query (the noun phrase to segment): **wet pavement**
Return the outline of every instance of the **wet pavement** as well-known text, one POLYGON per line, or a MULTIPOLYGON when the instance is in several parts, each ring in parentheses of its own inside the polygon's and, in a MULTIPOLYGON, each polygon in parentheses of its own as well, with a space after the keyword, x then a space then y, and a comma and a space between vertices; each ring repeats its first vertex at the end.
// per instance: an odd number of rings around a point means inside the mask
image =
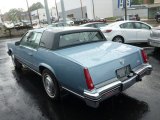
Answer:
POLYGON ((6 44, 10 41, 14 41, 18 39, 9 39, 4 41, 0 41, 0 120, 160 120, 160 71, 160 55, 153 54, 153 51, 151 49, 147 50, 149 57, 150 62, 153 66, 153 71, 151 75, 144 78, 142 82, 139 82, 121 94, 120 94, 105 101, 101 104, 99 108, 95 109, 89 107, 82 101, 78 98, 68 93, 64 92, 61 97, 61 101, 56 103, 50 100, 45 94, 40 76, 27 69, 23 69, 23 71, 15 71, 10 58, 6 53, 7 49, 6 44))

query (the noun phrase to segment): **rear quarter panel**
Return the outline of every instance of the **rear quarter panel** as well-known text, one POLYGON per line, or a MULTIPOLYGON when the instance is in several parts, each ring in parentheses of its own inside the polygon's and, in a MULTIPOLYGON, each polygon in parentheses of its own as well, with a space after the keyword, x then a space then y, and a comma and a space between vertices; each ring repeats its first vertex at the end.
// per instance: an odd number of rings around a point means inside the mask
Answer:
POLYGON ((87 87, 85 83, 85 79, 83 71, 83 67, 75 62, 69 60, 63 56, 61 56, 53 51, 48 50, 41 48, 40 48, 35 55, 36 61, 38 61, 37 64, 37 66, 41 66, 50 67, 47 69, 50 69, 54 74, 60 84, 66 88, 71 90, 77 93, 82 94, 84 89, 88 88, 87 87), (44 57, 41 57, 42 56, 44 57))

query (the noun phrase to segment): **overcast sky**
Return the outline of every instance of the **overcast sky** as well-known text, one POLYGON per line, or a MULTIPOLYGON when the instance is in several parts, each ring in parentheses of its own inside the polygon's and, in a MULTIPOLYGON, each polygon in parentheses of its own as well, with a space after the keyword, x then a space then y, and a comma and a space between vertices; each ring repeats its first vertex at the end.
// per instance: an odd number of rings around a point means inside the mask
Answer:
MULTIPOLYGON (((24 8, 22 9, 27 10, 27 7, 26 0, 1 0, 0 3, 1 1, 0 5, 0 9, 2 13, 4 13, 8 11, 10 10, 8 9, 15 8, 24 8)), ((33 3, 40 2, 44 5, 44 0, 28 0, 29 5, 30 7, 33 3)), ((49 8, 54 7, 54 5, 55 1, 53 0, 48 0, 48 2, 49 8)), ((55 0, 58 1, 60 0, 55 0)))

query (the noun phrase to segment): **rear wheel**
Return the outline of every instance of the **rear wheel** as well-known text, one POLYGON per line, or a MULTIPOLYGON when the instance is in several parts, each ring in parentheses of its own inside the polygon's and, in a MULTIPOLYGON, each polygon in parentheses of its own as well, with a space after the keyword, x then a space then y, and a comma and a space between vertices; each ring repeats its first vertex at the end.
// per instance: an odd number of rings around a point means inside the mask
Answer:
POLYGON ((45 69, 44 71, 43 69, 42 78, 44 87, 46 92, 50 99, 51 98, 53 100, 58 100, 60 96, 60 92, 58 84, 56 79, 52 72, 47 69, 45 69))
POLYGON ((15 68, 15 69, 20 70, 21 70, 22 66, 22 64, 15 58, 14 54, 11 54, 12 61, 15 68))
POLYGON ((117 36, 113 38, 114 43, 115 42, 124 43, 124 41, 123 37, 119 36, 117 36))
POLYGON ((160 18, 159 17, 155 20, 159 23, 160 22, 160 18))

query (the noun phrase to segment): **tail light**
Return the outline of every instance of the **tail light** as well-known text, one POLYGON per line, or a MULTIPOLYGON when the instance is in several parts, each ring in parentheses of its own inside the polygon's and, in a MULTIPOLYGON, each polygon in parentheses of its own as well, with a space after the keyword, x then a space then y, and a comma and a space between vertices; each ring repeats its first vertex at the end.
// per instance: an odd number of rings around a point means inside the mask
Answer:
POLYGON ((150 36, 152 39, 153 35, 153 31, 150 32, 150 36))
POLYGON ((84 73, 86 81, 87 86, 89 90, 90 90, 94 89, 94 85, 93 84, 92 79, 89 72, 87 68, 85 68, 84 71, 84 73))
POLYGON ((141 53, 143 60, 144 63, 148 63, 148 58, 146 52, 143 50, 141 50, 141 53))
POLYGON ((109 33, 113 31, 111 30, 107 30, 103 31, 103 33, 109 33))

